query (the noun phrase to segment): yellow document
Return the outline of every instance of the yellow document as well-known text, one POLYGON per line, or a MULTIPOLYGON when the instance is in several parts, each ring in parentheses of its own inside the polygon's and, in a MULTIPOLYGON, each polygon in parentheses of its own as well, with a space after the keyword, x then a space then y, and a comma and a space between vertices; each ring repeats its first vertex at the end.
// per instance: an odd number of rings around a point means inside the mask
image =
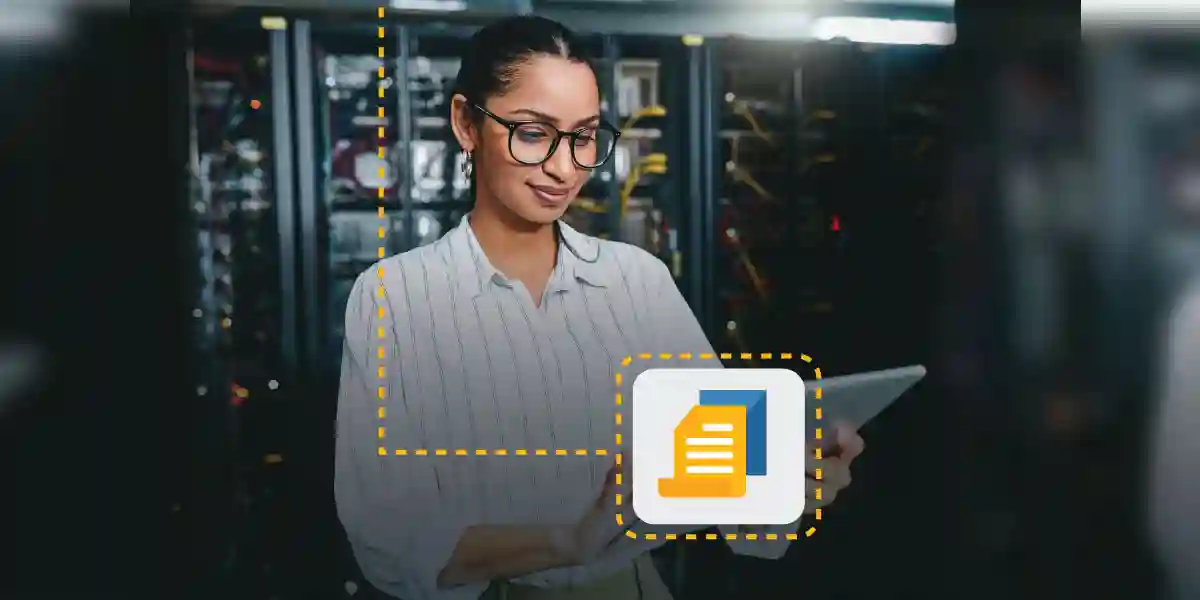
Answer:
POLYGON ((674 430, 674 477, 659 479, 659 495, 665 498, 737 498, 745 495, 747 486, 746 453, 747 407, 735 405, 697 405, 691 409, 674 430))

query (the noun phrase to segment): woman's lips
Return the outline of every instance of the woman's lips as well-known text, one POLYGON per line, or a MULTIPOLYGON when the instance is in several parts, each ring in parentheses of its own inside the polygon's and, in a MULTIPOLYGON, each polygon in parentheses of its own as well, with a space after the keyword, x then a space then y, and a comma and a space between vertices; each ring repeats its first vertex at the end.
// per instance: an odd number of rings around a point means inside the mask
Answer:
POLYGON ((565 188, 559 188, 548 186, 540 186, 530 184, 530 186, 538 197, 543 203, 555 205, 563 203, 568 197, 569 193, 569 189, 565 188))

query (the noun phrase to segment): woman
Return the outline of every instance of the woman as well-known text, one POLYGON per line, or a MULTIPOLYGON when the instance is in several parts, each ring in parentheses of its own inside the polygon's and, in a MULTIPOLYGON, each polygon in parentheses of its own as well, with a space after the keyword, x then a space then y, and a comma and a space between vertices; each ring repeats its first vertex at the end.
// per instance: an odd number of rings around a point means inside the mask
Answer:
MULTIPOLYGON (((496 22, 475 34, 464 55, 451 108, 452 129, 474 177, 475 205, 468 217, 437 242, 382 261, 360 276, 348 305, 338 418, 336 496, 338 511, 367 580, 388 595, 406 600, 476 599, 484 595, 511 600, 668 600, 670 596, 646 554, 657 542, 628 539, 615 519, 613 454, 578 456, 575 450, 611 449, 615 440, 613 369, 622 358, 633 353, 711 353, 711 348, 664 264, 639 248, 582 235, 559 220, 594 168, 610 158, 617 133, 601 119, 596 76, 570 30, 538 17, 515 17, 496 22)), ((862 448, 853 432, 840 432, 844 455, 824 462, 823 501, 809 500, 810 510, 827 502, 848 482, 848 463, 862 448)), ((736 552, 778 558, 786 549, 786 542, 730 541, 736 552)), ((720 366, 692 360, 677 367, 720 366)))

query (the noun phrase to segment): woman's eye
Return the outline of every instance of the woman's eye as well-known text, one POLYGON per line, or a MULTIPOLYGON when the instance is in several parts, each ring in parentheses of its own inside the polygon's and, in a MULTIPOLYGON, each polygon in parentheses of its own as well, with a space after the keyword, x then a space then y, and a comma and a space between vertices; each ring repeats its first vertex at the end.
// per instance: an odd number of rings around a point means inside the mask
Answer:
POLYGON ((535 131, 518 131, 519 138, 524 141, 539 141, 545 138, 546 136, 545 132, 535 131))
POLYGON ((590 133, 581 133, 575 136, 575 145, 578 147, 584 147, 590 144, 594 141, 594 135, 590 133))

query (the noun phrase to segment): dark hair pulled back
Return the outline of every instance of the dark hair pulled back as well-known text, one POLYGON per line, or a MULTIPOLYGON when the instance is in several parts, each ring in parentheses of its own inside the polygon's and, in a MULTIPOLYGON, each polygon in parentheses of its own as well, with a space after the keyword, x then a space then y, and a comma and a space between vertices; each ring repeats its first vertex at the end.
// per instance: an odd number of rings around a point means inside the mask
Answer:
POLYGON ((455 93, 461 94, 471 101, 482 104, 490 97, 503 94, 513 82, 520 67, 532 58, 539 55, 556 56, 592 66, 588 56, 572 31, 558 22, 539 16, 515 16, 501 19, 482 28, 473 35, 464 51, 455 87, 455 93))

